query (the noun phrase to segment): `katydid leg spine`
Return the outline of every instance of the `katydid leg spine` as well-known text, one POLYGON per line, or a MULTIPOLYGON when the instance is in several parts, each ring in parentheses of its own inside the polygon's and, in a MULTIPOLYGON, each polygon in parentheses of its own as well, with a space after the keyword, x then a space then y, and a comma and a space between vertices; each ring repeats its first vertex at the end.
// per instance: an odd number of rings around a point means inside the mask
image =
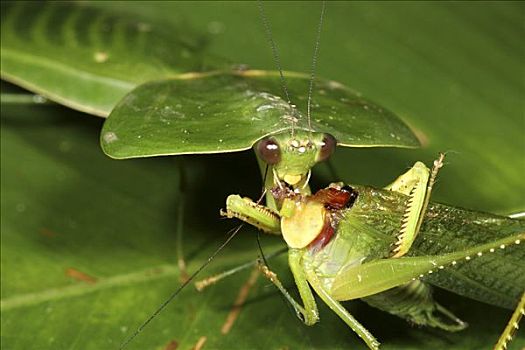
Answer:
POLYGON ((510 319, 508 323, 494 347, 494 350, 505 350, 519 328, 519 323, 522 317, 525 316, 525 291, 524 291, 517 305, 515 310, 510 319))

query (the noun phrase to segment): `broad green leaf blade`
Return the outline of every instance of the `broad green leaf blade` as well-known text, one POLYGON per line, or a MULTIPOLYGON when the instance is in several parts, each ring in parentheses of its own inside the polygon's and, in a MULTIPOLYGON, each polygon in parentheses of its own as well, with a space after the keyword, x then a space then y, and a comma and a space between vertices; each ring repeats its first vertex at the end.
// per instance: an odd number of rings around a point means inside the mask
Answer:
POLYGON ((118 101, 138 84, 151 80, 169 77, 183 72, 205 68, 201 43, 187 29, 183 32, 174 26, 165 29, 159 25, 94 9, 82 3, 60 2, 3 2, 1 10, 1 74, 2 78, 72 108, 100 116, 107 116, 118 101))
MULTIPOLYGON (((265 136, 290 129, 292 119, 297 119, 299 128, 307 129, 306 104, 309 76, 297 73, 286 73, 289 94, 298 101, 296 113, 282 97, 279 73, 271 71, 249 71, 217 72, 189 75, 184 79, 172 79, 144 84, 135 89, 118 104, 104 124, 101 137, 101 143, 105 153, 114 158, 127 158, 177 154, 230 152, 248 149, 259 139, 265 136)), ((410 129, 396 116, 382 107, 367 100, 343 85, 332 81, 319 80, 314 91, 311 125, 314 131, 331 133, 341 146, 362 147, 386 146, 395 147, 415 147, 420 144, 410 129)))

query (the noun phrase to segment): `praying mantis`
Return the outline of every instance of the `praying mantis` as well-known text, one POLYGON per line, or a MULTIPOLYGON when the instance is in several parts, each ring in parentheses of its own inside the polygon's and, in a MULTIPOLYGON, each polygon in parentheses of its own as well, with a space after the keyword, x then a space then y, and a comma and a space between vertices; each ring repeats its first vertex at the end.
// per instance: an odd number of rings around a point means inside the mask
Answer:
MULTIPOLYGON (((274 91, 277 84, 277 75, 275 74, 263 73, 255 71, 242 71, 240 72, 228 73, 224 74, 216 73, 208 73, 196 74, 186 77, 192 79, 180 80, 181 85, 186 87, 194 83, 197 84, 200 77, 203 79, 209 77, 211 82, 216 83, 218 89, 228 86, 236 87, 236 81, 238 80, 242 81, 244 77, 245 84, 238 87, 244 94, 248 91, 258 91, 250 88, 249 85, 254 81, 256 85, 258 80, 264 82, 265 78, 270 81, 270 85, 274 85, 274 91)), ((287 102, 281 98, 281 101, 274 101, 280 95, 277 93, 270 95, 265 95, 259 92, 254 92, 252 95, 256 104, 256 108, 260 108, 260 112, 265 112, 266 122, 271 121, 272 113, 273 112, 280 109, 288 110, 287 102), (264 106, 278 106, 274 108, 269 108, 265 110, 264 106)), ((111 128, 111 122, 108 121, 108 125, 101 135, 102 141, 107 152, 112 153, 115 149, 114 157, 123 157, 116 148, 119 143, 125 142, 125 138, 122 133, 111 128)), ((395 127, 399 126, 399 130, 394 128, 394 132, 385 132, 385 138, 393 143, 403 143, 408 144, 407 147, 411 146, 415 146, 416 142, 410 131, 401 124, 395 125, 393 126, 395 127), (394 133, 394 137, 389 135, 394 133)), ((318 98, 321 99, 320 91, 324 90, 330 92, 345 91, 346 89, 334 83, 327 83, 323 90, 323 83, 321 81, 317 86, 319 90, 318 98)), ((184 129, 188 132, 186 134, 181 127, 182 139, 183 141, 185 136, 188 144, 197 147, 199 143, 191 137, 197 137, 191 128, 184 129)), ((225 146, 221 146, 231 141, 226 138, 217 137, 214 141, 213 152, 223 152, 225 146)), ((303 76, 303 78, 297 75, 297 85, 301 86, 296 89, 304 93, 307 91, 307 86, 304 82, 308 82, 308 76, 303 76)), ((147 151, 148 145, 148 141, 144 135, 143 137, 139 139, 142 144, 137 147, 132 145, 134 148, 134 152, 143 152, 147 151)), ((169 89, 173 86, 167 84, 163 86, 152 84, 147 87, 153 91, 152 94, 160 90, 155 90, 157 87, 162 88, 169 89)), ((267 173, 270 175, 266 177, 266 181, 273 186, 275 178, 273 169, 267 173)), ((359 104, 364 111, 364 106, 368 106, 372 111, 379 111, 373 103, 364 102, 359 104)), ((201 84, 200 87, 196 87, 194 91, 204 94, 206 93, 205 86, 211 86, 208 84, 201 84)), ((344 144, 344 138, 337 134, 337 130, 326 130, 334 135, 336 139, 344 144)), ((299 189, 306 183, 306 177, 302 177, 296 184, 300 184, 299 189)), ((283 129, 281 116, 280 116, 275 119, 275 123, 283 129)), ((287 178, 292 182, 297 178, 297 174, 293 174, 287 178)), ((194 149, 187 152, 189 153, 210 152, 194 149)), ((288 130, 280 130, 285 132, 281 135, 288 136, 290 135, 288 130)), ((234 149, 248 148, 251 144, 247 146, 237 147, 233 146, 234 149)), ((252 135, 252 140, 248 143, 252 143, 257 140, 260 136, 253 138, 252 135)), ((289 80, 293 80, 293 76, 294 75, 286 74, 289 80)), ((120 109, 115 111, 115 116, 122 112, 124 112, 120 109)), ((171 104, 171 105, 176 112, 177 103, 171 104)), ((334 129, 342 127, 334 122, 334 129)), ((379 124, 384 123, 385 119, 378 119, 379 124)), ((321 109, 323 105, 330 105, 326 102, 320 103, 321 109)), ((381 144, 394 146, 394 144, 383 142, 381 144)), ((313 115, 320 115, 322 112, 318 110, 313 115)), ((139 154, 137 153, 136 156, 148 156, 144 153, 139 154)), ((354 145, 362 145, 361 141, 357 141, 354 145)), ((164 117, 169 116, 169 110, 165 113, 164 117)), ((157 138, 158 145, 163 138, 157 138)), ((127 98, 126 103, 131 103, 130 98, 127 98)), ((108 120, 115 121, 118 120, 113 117, 108 120)), ((334 101, 333 104, 335 108, 339 107, 334 101)), ((140 95, 140 90, 136 90, 135 93, 140 95)), ((322 142, 323 137, 316 136, 322 142)), ((208 108, 211 106, 202 106, 201 108, 208 108)), ((268 196, 270 202, 273 197, 268 196)), ((263 90, 269 90, 265 86, 263 90)), ((308 196, 308 194, 300 194, 304 196, 308 196)), ((348 145, 353 143, 347 141, 348 145)), ((336 116, 341 114, 336 112, 336 116)), ((142 120, 138 120, 138 122, 144 122, 142 120)), ((272 130, 272 135, 277 135, 273 132, 272 130)), ((293 81, 289 84, 294 85, 293 81)), ((197 105, 194 109, 198 110, 197 105)), ((389 121, 392 119, 387 119, 385 121, 389 121)), ((127 125, 130 127, 133 125, 129 124, 127 125)), ((134 136, 140 136, 138 133, 134 136)), ((364 137, 362 138, 365 140, 368 138, 364 137)), ((307 168, 312 167, 309 164, 307 168)), ((166 105, 171 106, 168 102, 166 105)), ((181 108, 185 108, 184 104, 181 108)), ((144 92, 146 88, 144 85, 144 92)), ((235 91, 231 93, 234 95, 235 91)), ((329 119, 325 121, 328 123, 329 119)))

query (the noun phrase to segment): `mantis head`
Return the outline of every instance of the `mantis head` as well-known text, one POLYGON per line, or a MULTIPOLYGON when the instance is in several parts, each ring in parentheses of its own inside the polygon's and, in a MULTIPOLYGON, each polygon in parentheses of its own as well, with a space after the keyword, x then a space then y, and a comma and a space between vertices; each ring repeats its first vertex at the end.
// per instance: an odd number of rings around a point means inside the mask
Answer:
POLYGON ((260 140, 257 144, 255 148, 259 160, 270 166, 272 172, 274 184, 279 184, 283 182, 290 186, 296 188, 307 185, 311 169, 315 164, 326 160, 331 156, 335 149, 337 142, 335 138, 330 134, 297 130, 293 136, 288 133, 281 133, 266 137, 260 140))

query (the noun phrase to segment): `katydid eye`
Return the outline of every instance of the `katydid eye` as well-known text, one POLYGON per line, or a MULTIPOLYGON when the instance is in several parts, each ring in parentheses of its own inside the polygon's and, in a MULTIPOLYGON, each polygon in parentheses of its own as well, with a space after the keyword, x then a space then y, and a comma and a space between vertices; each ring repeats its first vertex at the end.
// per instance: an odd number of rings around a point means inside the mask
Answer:
POLYGON ((329 134, 325 134, 323 139, 320 145, 320 151, 318 159, 319 162, 324 161, 330 157, 333 153, 335 150, 337 143, 336 139, 331 135, 329 134))
POLYGON ((257 152, 259 155, 267 164, 272 165, 276 164, 280 161, 281 157, 281 152, 278 143, 272 138, 265 138, 258 142, 257 147, 257 152))

